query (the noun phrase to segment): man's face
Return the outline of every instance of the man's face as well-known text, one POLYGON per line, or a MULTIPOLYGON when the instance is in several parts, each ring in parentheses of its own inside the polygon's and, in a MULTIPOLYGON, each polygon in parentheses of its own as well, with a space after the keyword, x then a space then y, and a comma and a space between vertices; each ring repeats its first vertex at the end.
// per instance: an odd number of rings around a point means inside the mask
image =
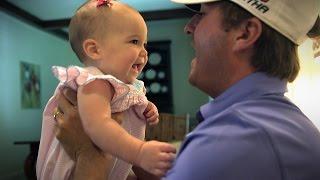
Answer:
POLYGON ((232 65, 230 65, 229 58, 230 46, 231 42, 227 32, 224 29, 222 25, 222 16, 219 8, 215 2, 210 4, 202 4, 201 7, 200 13, 194 15, 190 22, 186 25, 185 30, 186 33, 192 35, 193 39, 192 43, 195 50, 195 57, 191 63, 191 68, 189 76, 189 82, 211 96, 215 97, 221 93, 224 89, 226 85, 226 81, 230 72, 232 65))

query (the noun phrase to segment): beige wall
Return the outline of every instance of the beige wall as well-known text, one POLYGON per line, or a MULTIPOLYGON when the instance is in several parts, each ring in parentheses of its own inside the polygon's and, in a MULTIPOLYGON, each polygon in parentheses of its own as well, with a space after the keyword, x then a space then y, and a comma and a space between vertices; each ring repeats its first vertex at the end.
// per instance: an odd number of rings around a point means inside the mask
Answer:
POLYGON ((288 91, 287 95, 313 122, 320 129, 320 110, 319 106, 320 100, 320 59, 315 60, 314 56, 315 52, 314 52, 312 47, 314 43, 309 39, 303 44, 299 46, 299 56, 300 60, 301 68, 300 72, 297 78, 293 83, 289 84, 288 88, 289 92, 288 91))

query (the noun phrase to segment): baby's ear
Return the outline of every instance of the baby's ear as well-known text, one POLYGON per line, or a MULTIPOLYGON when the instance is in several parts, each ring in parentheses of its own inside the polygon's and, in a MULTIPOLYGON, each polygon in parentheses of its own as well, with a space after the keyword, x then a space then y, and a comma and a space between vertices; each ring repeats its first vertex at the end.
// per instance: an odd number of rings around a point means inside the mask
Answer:
POLYGON ((99 44, 96 40, 92 39, 87 39, 85 40, 84 40, 82 45, 83 49, 84 53, 85 51, 86 56, 93 60, 97 60, 101 59, 101 54, 102 56, 99 44))

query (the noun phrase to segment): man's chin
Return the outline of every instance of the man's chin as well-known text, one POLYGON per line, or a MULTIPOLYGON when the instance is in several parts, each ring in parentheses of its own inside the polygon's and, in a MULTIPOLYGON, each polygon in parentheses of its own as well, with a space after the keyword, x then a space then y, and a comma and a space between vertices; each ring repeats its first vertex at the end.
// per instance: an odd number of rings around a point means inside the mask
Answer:
POLYGON ((191 68, 190 66, 189 78, 188 79, 190 84, 194 86, 196 86, 196 73, 197 75, 196 71, 196 67, 197 59, 195 56, 194 60, 193 58, 190 64, 191 68))
POLYGON ((194 74, 190 74, 188 80, 189 82, 192 86, 196 86, 196 80, 194 76, 192 75, 194 74))

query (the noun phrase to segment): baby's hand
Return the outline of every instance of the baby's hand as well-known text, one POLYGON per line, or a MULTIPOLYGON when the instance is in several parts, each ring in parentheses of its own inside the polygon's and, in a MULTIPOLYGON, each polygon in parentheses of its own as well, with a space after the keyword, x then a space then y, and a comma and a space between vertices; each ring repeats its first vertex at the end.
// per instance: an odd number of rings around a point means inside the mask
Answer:
POLYGON ((142 146, 138 155, 137 160, 137 165, 139 166, 148 172, 160 177, 164 176, 166 173, 171 167, 172 163, 175 158, 176 148, 172 145, 167 143, 155 141, 146 141, 142 146))
POLYGON ((154 125, 158 123, 159 121, 159 116, 157 108, 153 103, 149 101, 147 107, 144 112, 145 118, 146 116, 147 121, 149 124, 150 125, 154 125))

